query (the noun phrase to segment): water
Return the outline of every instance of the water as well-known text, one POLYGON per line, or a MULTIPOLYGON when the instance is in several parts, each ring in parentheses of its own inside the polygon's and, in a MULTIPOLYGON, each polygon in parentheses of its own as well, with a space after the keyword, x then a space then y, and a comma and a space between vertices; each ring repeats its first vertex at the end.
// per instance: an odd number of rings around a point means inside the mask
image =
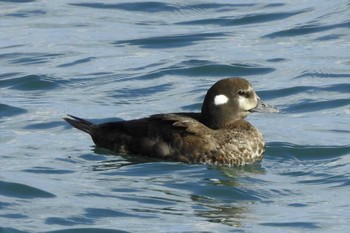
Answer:
POLYGON ((350 143, 350 56, 350 6, 348 1, 223 1, 95 1, 62 0, 58 1, 9 0, 0 2, 0 107, 1 183, 0 204, 1 232, 250 232, 348 232, 350 228, 350 143), (132 119, 160 112, 199 111, 205 91, 217 80, 230 76, 241 76, 249 79, 262 99, 282 110, 277 114, 254 114, 247 119, 265 134, 267 149, 264 160, 260 163, 240 168, 234 168, 151 161, 143 158, 116 156, 95 147, 88 136, 68 127, 61 119, 68 113, 100 122, 115 119, 132 119))

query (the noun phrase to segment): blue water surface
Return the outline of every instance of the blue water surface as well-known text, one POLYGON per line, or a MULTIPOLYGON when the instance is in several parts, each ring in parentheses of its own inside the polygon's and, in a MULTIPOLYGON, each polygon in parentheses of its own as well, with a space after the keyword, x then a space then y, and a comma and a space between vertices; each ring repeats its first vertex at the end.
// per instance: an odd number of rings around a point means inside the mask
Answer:
POLYGON ((213 1, 191 0, 164 1, 14 0, 1 0, 0 5, 0 145, 1 150, 0 193, 0 232, 8 233, 35 232, 65 233, 92 232, 278 232, 349 232, 350 226, 350 20, 350 3, 345 0, 296 1, 224 0, 213 1), (89 136, 71 128, 61 118, 69 113, 98 122, 137 118, 163 112, 199 111, 206 90, 218 79, 239 75, 249 80, 261 98, 280 109, 278 114, 253 114, 247 119, 263 132, 267 145, 264 161, 260 163, 238 168, 155 161, 139 157, 114 155, 107 151, 94 147, 89 136))

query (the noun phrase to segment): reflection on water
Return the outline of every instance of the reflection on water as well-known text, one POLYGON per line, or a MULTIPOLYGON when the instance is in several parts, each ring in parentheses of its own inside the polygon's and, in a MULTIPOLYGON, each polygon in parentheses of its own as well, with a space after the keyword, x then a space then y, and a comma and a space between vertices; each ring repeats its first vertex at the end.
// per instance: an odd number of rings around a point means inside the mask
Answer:
POLYGON ((99 161, 93 166, 93 170, 97 172, 101 172, 106 176, 111 176, 111 179, 121 179, 121 176, 130 176, 128 179, 130 183, 138 183, 141 179, 145 182, 156 183, 162 186, 155 189, 151 187, 145 188, 155 191, 160 192, 169 197, 157 196, 140 197, 134 189, 113 189, 114 194, 118 195, 118 199, 145 204, 154 204, 151 208, 139 208, 132 210, 141 213, 158 213, 174 215, 187 215, 187 213, 178 212, 178 209, 174 207, 180 202, 191 200, 191 208, 197 216, 206 219, 210 222, 224 224, 237 227, 241 226, 241 220, 249 211, 250 206, 256 201, 260 201, 266 197, 253 190, 250 184, 247 186, 249 180, 253 180, 257 183, 262 181, 253 178, 252 175, 257 174, 264 174, 264 170, 260 164, 256 164, 239 167, 231 167, 196 165, 189 165, 178 163, 171 163, 153 162, 146 158, 138 157, 109 155, 107 160, 103 161, 99 161), (193 169, 189 169, 188 166, 193 166, 202 171, 209 171, 214 174, 216 178, 207 175, 202 177, 200 173, 192 173, 193 169), (177 173, 186 173, 191 172, 191 177, 182 177, 177 175, 177 173), (171 197, 178 197, 182 197, 180 201, 171 197), (164 174, 164 170, 168 170, 168 174, 164 174), (164 187, 171 188, 171 191, 164 187), (166 169, 169 165, 171 169, 166 169), (160 205, 157 209, 155 205, 160 205), (150 167, 145 166, 147 163, 150 167))
MULTIPOLYGON (((242 226, 241 220, 242 220, 249 210, 249 204, 247 203, 244 205, 238 206, 234 206, 234 204, 229 205, 226 203, 222 205, 218 203, 213 203, 207 202, 209 203, 202 203, 200 204, 201 208, 200 209, 196 211, 196 215, 203 218, 207 219, 210 222, 225 224, 229 226, 237 227, 237 228, 242 226)), ((195 197, 192 198, 193 202, 197 202, 201 200, 201 198, 195 197)))

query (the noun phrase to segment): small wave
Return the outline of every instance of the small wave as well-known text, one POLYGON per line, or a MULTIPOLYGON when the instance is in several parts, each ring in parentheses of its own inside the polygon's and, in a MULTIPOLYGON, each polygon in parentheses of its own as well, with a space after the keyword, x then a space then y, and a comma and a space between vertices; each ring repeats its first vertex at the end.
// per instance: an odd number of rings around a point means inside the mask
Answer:
POLYGON ((244 76, 260 74, 260 75, 270 73, 276 70, 270 67, 264 67, 259 65, 253 64, 246 64, 240 63, 226 64, 214 63, 209 61, 203 60, 187 60, 175 65, 172 65, 168 67, 159 69, 139 76, 134 77, 133 79, 137 79, 144 80, 158 78, 162 77, 166 75, 175 75, 196 77, 201 76, 221 77, 244 76))
POLYGON ((322 227, 317 224, 318 223, 310 222, 280 222, 282 223, 277 222, 273 222, 269 223, 268 222, 264 223, 260 223, 260 225, 267 226, 277 227, 280 229, 282 228, 280 227, 294 228, 301 229, 299 228, 310 229, 317 229, 322 227))
POLYGON ((350 26, 350 22, 344 22, 346 23, 342 23, 336 24, 323 26, 313 25, 305 25, 299 26, 289 29, 283 30, 265 35, 261 38, 269 38, 273 39, 279 37, 289 37, 300 36, 315 33, 331 30, 338 28, 349 28, 350 26))
POLYGON ((285 158, 287 156, 304 160, 326 159, 330 159, 343 156, 350 153, 350 146, 325 146, 299 145, 283 142, 271 142, 267 144, 267 149, 268 155, 272 156, 283 157, 285 158))
POLYGON ((5 233, 28 233, 28 232, 17 230, 19 229, 8 227, 0 227, 0 232, 5 233))
POLYGON ((7 60, 9 64, 24 65, 33 65, 42 64, 50 62, 53 58, 58 57, 63 55, 64 54, 52 53, 19 53, 13 52, 15 53, 5 53, 0 55, 0 59, 4 59, 7 60))
POLYGON ((218 33, 203 33, 189 34, 177 35, 161 36, 153 37, 138 39, 124 40, 118 41, 111 43, 118 46, 129 45, 139 46, 140 48, 165 49, 180 47, 184 47, 192 45, 196 42, 222 38, 229 34, 225 33, 222 33, 216 32, 218 33))
MULTIPOLYGON (((109 209, 95 208, 86 208, 84 214, 75 216, 67 217, 63 218, 59 217, 48 217, 45 221, 46 224, 51 225, 72 226, 84 224, 94 224, 98 219, 105 218, 111 218, 132 217, 136 217, 136 215, 134 215, 114 210, 109 209)), ((85 230, 82 232, 90 232, 85 230)), ((118 232, 120 231, 116 231, 114 232, 118 232)), ((101 231, 104 232, 106 231, 101 231)))
POLYGON ((319 37, 315 40, 323 41, 327 41, 339 39, 347 35, 345 34, 331 34, 333 35, 328 35, 319 37))
POLYGON ((241 7, 248 7, 256 5, 254 4, 233 4, 211 3, 195 3, 173 4, 153 1, 145 2, 119 3, 114 4, 98 3, 70 3, 69 5, 92 8, 97 9, 110 9, 127 11, 134 12, 156 13, 185 11, 196 12, 206 10, 212 10, 214 9, 218 11, 222 11, 235 10, 241 7))
POLYGON ((1 2, 5 2, 18 3, 25 3, 34 2, 37 0, 1 0, 1 2))
POLYGON ((348 186, 350 184, 349 177, 349 176, 344 174, 342 175, 331 175, 325 172, 324 173, 312 175, 307 179, 299 181, 299 183, 306 184, 326 184, 330 185, 334 187, 348 186))
POLYGON ((257 5, 254 3, 227 3, 215 3, 211 2, 213 3, 184 3, 186 4, 180 6, 181 8, 181 10, 186 10, 192 12, 199 12, 203 14, 205 14, 206 13, 202 11, 211 11, 216 10, 214 11, 220 12, 236 10, 241 9, 245 7, 251 7, 257 5))
POLYGON ((330 109, 342 107, 350 105, 350 99, 347 98, 345 99, 327 100, 323 101, 308 99, 304 99, 294 104, 289 104, 286 108, 282 109, 287 112, 294 113, 312 112, 317 111, 328 110, 330 109))
POLYGON ((234 26, 252 24, 264 23, 278 20, 282 20, 308 11, 310 10, 304 10, 300 11, 290 12, 280 13, 276 13, 254 14, 250 14, 232 17, 226 17, 216 18, 206 19, 187 21, 177 23, 177 24, 184 25, 203 25, 212 24, 222 26, 234 26))
POLYGON ((271 58, 273 59, 268 59, 265 61, 270 62, 276 63, 279 62, 284 62, 288 60, 284 58, 271 58))
POLYGON ((25 169, 22 171, 26 172, 38 174, 65 174, 74 173, 74 171, 69 170, 55 169, 48 167, 36 167, 29 169, 25 169))
POLYGON ((335 84, 322 87, 323 86, 297 86, 285 88, 274 90, 258 91, 260 97, 263 97, 263 99, 274 99, 293 95, 309 93, 322 92, 327 92, 346 93, 350 93, 350 84, 343 83, 341 84, 335 84))
POLYGON ((4 87, 17 90, 26 91, 43 90, 41 91, 54 89, 58 87, 58 83, 53 80, 52 78, 45 75, 26 75, 17 78, 13 78, 0 81, 0 87, 4 87))
POLYGON ((51 129, 57 127, 59 127, 65 125, 65 123, 61 121, 54 121, 50 122, 40 123, 29 124, 24 127, 24 129, 31 129, 38 130, 47 129, 51 129))
POLYGON ((128 233, 130 232, 119 230, 114 229, 98 228, 93 228, 89 227, 91 228, 76 228, 60 230, 51 231, 41 232, 44 233, 102 233, 100 232, 107 233, 128 233))
POLYGON ((307 77, 322 78, 350 78, 350 74, 348 73, 331 73, 313 72, 304 72, 293 79, 299 79, 307 77))
POLYGON ((14 13, 8 14, 6 14, 6 16, 10 16, 15 17, 24 18, 36 16, 41 16, 47 14, 47 12, 43 10, 30 10, 26 11, 19 11, 14 13))
POLYGON ((0 118, 5 117, 7 117, 15 115, 23 114, 27 112, 28 111, 22 108, 12 106, 4 104, 0 104, 0 110, 1 108, 0 114, 0 118))
POLYGON ((128 88, 124 88, 116 90, 113 91, 113 94, 110 94, 107 96, 115 98, 121 97, 125 98, 130 97, 147 96, 152 95, 170 90, 172 88, 172 84, 171 83, 168 83, 164 84, 147 87, 139 88, 131 88, 133 89, 128 88))
POLYGON ((1 191, 1 195, 11 197, 27 199, 38 198, 51 198, 56 197, 55 195, 46 191, 27 185, 18 183, 14 183, 10 182, 0 181, 1 191))
POLYGON ((97 57, 86 57, 88 58, 84 58, 76 60, 72 62, 65 63, 57 66, 58 67, 68 67, 81 64, 83 63, 87 63, 94 60, 97 57))
POLYGON ((298 145, 280 142, 268 143, 267 154, 265 162, 266 166, 274 166, 275 171, 278 171, 279 175, 286 176, 293 179, 296 179, 296 183, 310 185, 324 185, 328 187, 339 187, 343 186, 347 187, 350 183, 348 174, 350 146, 349 145, 341 146, 318 146, 298 145), (275 163, 271 163, 270 159, 275 160, 279 160, 278 165, 272 165, 275 163))
POLYGON ((160 2, 136 2, 132 3, 118 3, 114 4, 98 3, 70 3, 69 5, 92 8, 97 9, 114 9, 128 11, 135 11, 151 13, 158 12, 169 12, 178 11, 179 9, 176 5, 160 2))

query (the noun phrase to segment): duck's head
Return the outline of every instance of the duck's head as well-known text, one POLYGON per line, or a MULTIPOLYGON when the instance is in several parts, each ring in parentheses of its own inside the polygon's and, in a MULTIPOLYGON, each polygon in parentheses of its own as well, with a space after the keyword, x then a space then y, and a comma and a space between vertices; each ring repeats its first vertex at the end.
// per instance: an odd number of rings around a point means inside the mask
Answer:
POLYGON ((204 124, 213 129, 223 128, 224 126, 246 117, 253 112, 276 112, 277 110, 263 102, 257 95, 248 81, 242 78, 226 78, 218 81, 208 90, 203 103, 201 113, 204 124))

